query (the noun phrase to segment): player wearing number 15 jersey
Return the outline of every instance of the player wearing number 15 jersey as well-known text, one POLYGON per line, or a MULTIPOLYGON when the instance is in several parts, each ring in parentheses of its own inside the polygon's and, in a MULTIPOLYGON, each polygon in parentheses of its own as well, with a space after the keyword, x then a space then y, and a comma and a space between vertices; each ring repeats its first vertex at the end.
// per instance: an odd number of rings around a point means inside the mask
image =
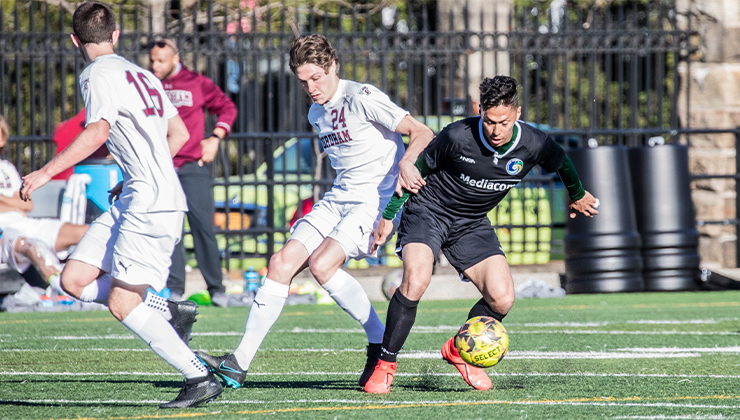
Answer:
POLYGON ((86 127, 70 145, 41 169, 24 177, 20 195, 25 199, 54 175, 84 159, 105 142, 124 174, 123 188, 113 193, 120 198, 111 208, 92 223, 62 272, 61 285, 73 295, 91 295, 96 299, 106 301, 113 315, 148 344, 157 354, 182 373, 187 380, 177 399, 159 406, 165 408, 191 407, 219 396, 223 387, 199 360, 168 321, 177 316, 177 311, 166 300, 153 298, 148 289, 162 290, 168 275, 171 255, 175 245, 180 239, 186 201, 172 162, 172 157, 188 139, 188 132, 157 78, 149 72, 114 54, 113 47, 118 39, 114 14, 109 6, 97 1, 82 3, 74 12, 72 39, 89 65, 80 76, 80 86, 87 110, 86 127), (102 279, 108 276, 110 284, 105 288, 102 279), (80 292, 79 285, 86 285, 80 292))

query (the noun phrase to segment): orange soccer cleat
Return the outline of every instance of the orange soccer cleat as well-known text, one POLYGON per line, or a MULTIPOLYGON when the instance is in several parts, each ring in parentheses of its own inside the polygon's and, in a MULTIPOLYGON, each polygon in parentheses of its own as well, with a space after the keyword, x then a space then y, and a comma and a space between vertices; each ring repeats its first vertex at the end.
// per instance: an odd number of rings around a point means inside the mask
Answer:
POLYGON ((455 366, 461 374, 463 378, 469 385, 478 390, 487 390, 492 387, 492 383, 490 379, 483 369, 469 365, 461 358, 454 344, 454 337, 448 340, 443 346, 441 350, 442 356, 448 363, 455 366))
POLYGON ((378 394, 389 393, 392 382, 396 371, 397 363, 395 362, 389 362, 382 360, 378 360, 378 362, 373 373, 366 383, 364 388, 365 392, 378 394))

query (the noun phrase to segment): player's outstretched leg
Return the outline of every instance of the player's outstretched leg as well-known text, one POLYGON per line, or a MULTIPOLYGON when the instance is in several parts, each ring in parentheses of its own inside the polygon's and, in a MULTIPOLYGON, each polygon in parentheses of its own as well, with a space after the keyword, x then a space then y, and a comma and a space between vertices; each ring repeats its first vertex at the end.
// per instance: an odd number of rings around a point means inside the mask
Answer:
POLYGON ((201 404, 210 402, 221 395, 223 388, 213 373, 209 372, 204 378, 185 379, 185 384, 176 398, 169 402, 160 404, 159 408, 165 409, 170 408, 183 408, 196 407, 201 404))
POLYGON ((381 344, 385 328, 383 324, 378 317, 366 293, 358 281, 344 270, 338 269, 328 282, 322 285, 329 294, 341 308, 361 324, 366 333, 368 340, 366 365, 359 380, 359 385, 364 387, 374 370, 381 353, 381 344))
POLYGON ((406 340, 414 323, 419 300, 408 300, 398 289, 393 296, 388 308, 386 326, 380 358, 372 374, 365 385, 364 392, 373 393, 389 393, 397 365, 396 360, 398 354, 406 340))
POLYGON ((205 353, 196 351, 195 353, 212 372, 224 380, 226 384, 232 388, 238 388, 242 386, 246 378, 247 371, 241 369, 234 355, 230 353, 225 354, 222 356, 212 356, 205 353))
POLYGON ((454 344, 454 337, 448 340, 443 346, 441 350, 442 356, 448 363, 456 367, 461 374, 463 378, 469 385, 478 390, 487 390, 492 387, 492 383, 490 379, 483 369, 467 364, 460 356, 454 344))

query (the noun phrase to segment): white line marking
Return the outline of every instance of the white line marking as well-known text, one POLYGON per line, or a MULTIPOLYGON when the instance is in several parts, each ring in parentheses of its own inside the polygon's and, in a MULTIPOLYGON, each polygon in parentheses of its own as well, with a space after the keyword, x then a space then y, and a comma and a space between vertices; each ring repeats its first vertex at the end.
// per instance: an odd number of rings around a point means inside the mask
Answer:
MULTIPOLYGON (((624 352, 548 352, 526 351, 515 352, 513 351, 506 354, 506 359, 525 359, 529 360, 536 359, 564 359, 568 360, 579 359, 625 359, 648 358, 679 358, 700 357, 701 353, 677 352, 670 353, 664 352, 646 352, 642 353, 632 352, 628 353, 624 352)), ((398 358, 419 359, 433 359, 441 357, 439 352, 407 352, 409 353, 399 353, 398 358)))
MULTIPOLYGON (((699 357, 703 354, 740 354, 740 346, 731 346, 729 347, 688 348, 667 347, 657 348, 644 348, 640 347, 615 349, 600 351, 511 351, 507 353, 506 359, 570 359, 574 360, 593 359, 657 358, 699 357)), ((60 351, 77 352, 95 351, 106 352, 149 352, 149 348, 97 348, 79 349, 0 349, 0 352, 18 353, 23 352, 56 352, 60 351)), ((355 349, 347 348, 343 349, 313 348, 283 348, 279 349, 259 349, 260 352, 318 353, 332 354, 345 353, 364 353, 366 349, 355 349)), ((417 359, 441 359, 440 353, 436 350, 407 350, 398 355, 402 358, 417 359)), ((201 349, 200 350, 212 353, 225 353, 233 351, 229 349, 201 349)))
MULTIPOLYGON (((740 379, 740 375, 701 375, 679 374, 644 374, 622 373, 594 373, 590 372, 568 373, 540 373, 536 372, 518 373, 502 373, 489 370, 488 375, 492 377, 582 377, 609 378, 638 378, 693 379, 740 379)), ((0 375, 9 376, 69 376, 73 377, 98 376, 183 376, 179 373, 169 372, 45 372, 23 371, 0 371, 0 375)), ((314 371, 312 372, 250 372, 247 377, 273 377, 277 375, 288 376, 348 376, 353 377, 360 374, 360 372, 326 372, 314 371)), ((425 376, 442 377, 458 377, 460 373, 430 372, 418 373, 396 372, 395 377, 421 377, 425 376)))

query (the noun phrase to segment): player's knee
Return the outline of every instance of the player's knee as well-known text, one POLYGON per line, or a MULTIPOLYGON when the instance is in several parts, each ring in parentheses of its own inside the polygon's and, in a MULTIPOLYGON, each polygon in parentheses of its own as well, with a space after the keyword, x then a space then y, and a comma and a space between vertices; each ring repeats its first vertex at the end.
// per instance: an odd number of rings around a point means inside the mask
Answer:
POLYGON ((493 296, 493 300, 492 309, 499 313, 506 314, 513 306, 515 298, 515 294, 513 289, 508 289, 500 292, 493 296))
POLYGON ((291 268, 291 262, 289 258, 286 258, 282 250, 274 254, 273 254, 269 261, 267 277, 275 281, 280 281, 280 279, 286 278, 291 279, 294 273, 291 271, 296 271, 291 268))
POLYGON ((313 276, 322 284, 328 281, 331 276, 336 272, 337 268, 332 265, 327 259, 315 254, 314 254, 309 257, 308 265, 309 263, 309 268, 313 276))
POLYGON ((67 270, 63 270, 61 274, 60 281, 61 286, 64 291, 74 297, 78 299, 81 293, 84 288, 84 285, 79 284, 79 277, 72 273, 67 270))

